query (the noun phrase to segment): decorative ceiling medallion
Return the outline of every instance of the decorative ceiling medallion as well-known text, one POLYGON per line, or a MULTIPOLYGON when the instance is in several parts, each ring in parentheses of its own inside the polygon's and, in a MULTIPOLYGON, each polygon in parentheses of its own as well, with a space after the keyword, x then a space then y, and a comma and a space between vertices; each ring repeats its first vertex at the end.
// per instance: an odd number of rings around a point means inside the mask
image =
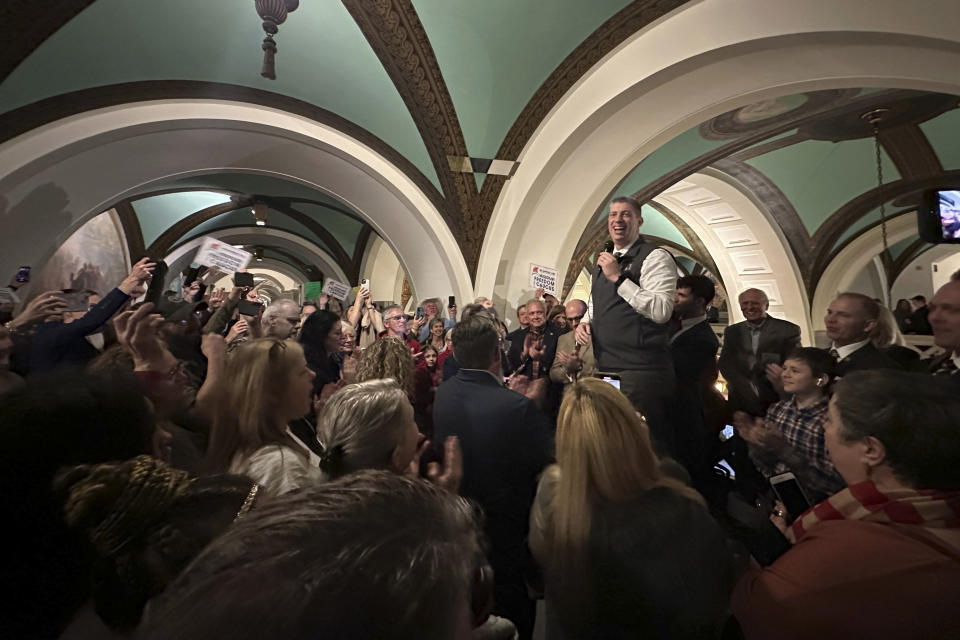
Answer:
POLYGON ((804 93, 765 100, 748 105, 737 110, 733 114, 733 120, 739 124, 746 125, 764 121, 794 110, 806 103, 807 97, 804 93))
MULTIPOLYGON (((882 115, 882 131, 891 131, 903 125, 916 125, 936 117, 956 107, 957 101, 956 96, 944 94, 902 90, 894 94, 883 92, 876 94, 875 106, 888 109, 882 115)), ((839 111, 801 127, 800 131, 810 139, 836 142, 871 137, 873 133, 872 124, 862 116, 868 109, 861 102, 858 106, 839 111)))
POLYGON ((700 125, 700 132, 703 137, 710 140, 727 140, 741 137, 758 130, 770 127, 780 122, 799 118, 834 104, 839 104, 858 95, 859 89, 817 91, 779 97, 753 103, 722 114, 700 125))

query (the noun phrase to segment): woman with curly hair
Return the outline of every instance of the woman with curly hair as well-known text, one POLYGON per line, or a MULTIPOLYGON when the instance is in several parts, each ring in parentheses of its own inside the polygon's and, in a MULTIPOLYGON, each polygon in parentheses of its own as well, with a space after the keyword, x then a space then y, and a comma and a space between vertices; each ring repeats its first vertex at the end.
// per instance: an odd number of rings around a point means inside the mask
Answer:
POLYGON ((409 347, 400 339, 385 337, 377 341, 363 352, 357 370, 355 381, 360 382, 376 379, 395 379, 400 387, 409 397, 413 391, 414 369, 414 360, 409 347))

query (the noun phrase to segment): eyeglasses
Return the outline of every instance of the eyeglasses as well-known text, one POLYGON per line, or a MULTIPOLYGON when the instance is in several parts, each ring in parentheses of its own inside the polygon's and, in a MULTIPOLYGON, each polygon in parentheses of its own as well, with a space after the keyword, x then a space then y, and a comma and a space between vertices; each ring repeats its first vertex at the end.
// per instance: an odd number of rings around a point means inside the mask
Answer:
POLYGON ((580 315, 578 316, 570 317, 566 317, 567 322, 576 322, 582 320, 583 316, 585 315, 580 315))
POLYGON ((386 321, 403 320, 407 319, 402 315, 398 315, 396 316, 392 316, 386 319, 386 321))

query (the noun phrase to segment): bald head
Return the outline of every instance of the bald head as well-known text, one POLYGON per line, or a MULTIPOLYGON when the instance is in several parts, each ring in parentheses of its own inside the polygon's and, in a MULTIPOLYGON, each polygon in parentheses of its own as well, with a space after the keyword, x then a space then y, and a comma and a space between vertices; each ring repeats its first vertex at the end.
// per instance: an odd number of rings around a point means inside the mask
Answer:
POLYGON ((766 317, 769 305, 769 301, 765 292, 756 288, 749 288, 741 293, 738 299, 742 313, 747 321, 754 322, 759 322, 766 317))
POLYGON ((568 302, 565 306, 565 316, 569 330, 575 330, 582 320, 588 309, 587 305, 583 300, 575 299, 568 302))
POLYGON ((293 300, 278 300, 265 309, 261 321, 266 336, 273 337, 283 340, 295 335, 300 323, 300 308, 293 300))
POLYGON ((951 280, 942 286, 928 303, 929 313, 928 318, 934 334, 934 341, 936 345, 948 351, 960 354, 960 280, 951 280))

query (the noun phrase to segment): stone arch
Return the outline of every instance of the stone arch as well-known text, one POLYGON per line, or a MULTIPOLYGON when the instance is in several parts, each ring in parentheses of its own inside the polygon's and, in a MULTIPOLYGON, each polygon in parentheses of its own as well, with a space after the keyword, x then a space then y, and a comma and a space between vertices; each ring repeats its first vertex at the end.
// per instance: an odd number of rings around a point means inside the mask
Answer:
POLYGON ((48 258, 64 239, 90 217, 137 192, 161 186, 172 179, 226 171, 267 174, 307 185, 348 203, 389 244, 418 288, 454 292, 465 299, 473 294, 471 278, 452 232, 426 194, 402 171, 378 153, 348 135, 329 126, 288 113, 256 105, 214 100, 158 100, 95 110, 53 122, 0 145, 0 164, 8 173, 0 179, 0 216, 6 229, 5 250, 0 257, 0 270, 9 271, 19 264, 38 264, 48 258))
MULTIPOLYGON (((720 0, 690 3, 633 35, 582 77, 540 125, 521 154, 519 166, 501 194, 487 230, 475 288, 505 300, 517 299, 526 288, 528 262, 558 267, 562 279, 581 231, 621 180, 648 154, 679 134, 712 117, 751 102, 804 91, 833 88, 876 86, 959 93, 960 36, 951 28, 959 8, 948 0, 936 0, 922 12, 908 10, 893 0, 877 0, 866 13, 858 3, 827 0, 748 2, 720 0)), ((797 295, 796 302, 802 306, 805 296, 797 295)))

